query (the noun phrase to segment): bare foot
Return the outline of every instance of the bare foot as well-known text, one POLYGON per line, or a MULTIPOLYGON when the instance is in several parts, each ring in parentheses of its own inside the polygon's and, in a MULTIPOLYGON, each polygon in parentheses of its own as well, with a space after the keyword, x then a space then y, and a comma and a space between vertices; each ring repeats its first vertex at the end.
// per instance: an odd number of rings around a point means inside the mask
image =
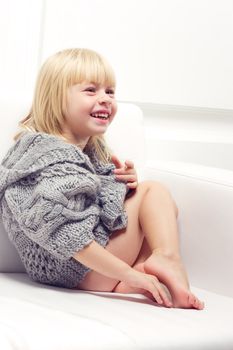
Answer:
MULTIPOLYGON (((115 288, 114 288, 113 292, 117 293, 132 294, 142 294, 149 298, 150 300, 155 301, 154 297, 150 292, 140 288, 132 287, 127 284, 124 282, 119 282, 115 288)), ((140 263, 132 267, 136 270, 140 272, 146 273, 144 267, 144 263, 140 263)), ((164 306, 167 307, 171 307, 171 296, 169 292, 166 287, 167 286, 163 286, 165 292, 166 292, 168 298, 168 302, 170 303, 165 303, 164 306)))
POLYGON ((172 297, 173 306, 179 308, 194 308, 200 310, 204 308, 204 303, 199 300, 190 290, 187 276, 185 270, 181 261, 179 258, 170 257, 163 254, 157 253, 153 253, 144 263, 144 268, 146 273, 152 274, 156 276, 168 289, 172 297))

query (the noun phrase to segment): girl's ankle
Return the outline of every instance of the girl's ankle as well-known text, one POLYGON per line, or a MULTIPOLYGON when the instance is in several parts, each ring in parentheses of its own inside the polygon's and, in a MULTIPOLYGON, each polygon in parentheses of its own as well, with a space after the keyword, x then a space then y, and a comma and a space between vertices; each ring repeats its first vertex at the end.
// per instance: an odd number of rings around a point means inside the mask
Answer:
POLYGON ((180 254, 176 251, 174 251, 167 249, 166 249, 157 248, 153 250, 152 253, 153 254, 157 256, 162 256, 172 260, 179 260, 177 261, 181 260, 181 258, 180 254))

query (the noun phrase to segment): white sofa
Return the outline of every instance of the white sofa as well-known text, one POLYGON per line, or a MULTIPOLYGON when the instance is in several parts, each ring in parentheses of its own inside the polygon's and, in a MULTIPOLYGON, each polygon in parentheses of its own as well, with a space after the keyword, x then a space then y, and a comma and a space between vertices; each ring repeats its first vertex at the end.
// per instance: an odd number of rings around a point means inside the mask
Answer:
MULTIPOLYGON (((29 280, 14 248, 9 241, 2 225, 0 229, 0 350, 87 350, 97 349, 101 350, 128 349, 190 350, 194 349, 225 350, 233 350, 233 259, 232 255, 233 237, 232 233, 233 225, 233 179, 232 172, 191 164, 173 163, 159 163, 154 160, 145 164, 143 129, 143 119, 141 110, 133 105, 120 103, 118 114, 106 137, 115 151, 122 159, 128 158, 133 159, 138 167, 141 179, 152 179, 161 181, 169 187, 179 207, 179 219, 181 246, 184 261, 188 270, 193 291, 204 301, 206 306, 203 311, 179 309, 168 309, 158 306, 141 295, 125 295, 106 293, 95 293, 51 287, 35 283, 29 280)), ((9 138, 12 134, 20 111, 25 111, 23 100, 13 104, 6 100, 0 104, 1 118, 5 128, 1 130, 1 158, 10 144, 9 138)))

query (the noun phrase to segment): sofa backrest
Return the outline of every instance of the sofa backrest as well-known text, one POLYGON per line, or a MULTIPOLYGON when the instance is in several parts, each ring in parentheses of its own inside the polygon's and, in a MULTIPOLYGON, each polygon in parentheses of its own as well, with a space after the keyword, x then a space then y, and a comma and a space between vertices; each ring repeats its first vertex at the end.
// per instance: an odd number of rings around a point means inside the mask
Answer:
MULTIPOLYGON (((17 130, 17 125, 19 121, 26 115, 29 109, 29 103, 27 98, 20 93, 19 94, 15 94, 14 98, 9 98, 11 97, 1 95, 0 106, 1 125, 0 136, 0 162, 9 148, 13 143, 13 137, 17 130)), ((16 250, 12 243, 9 241, 8 236, 5 230, 2 222, 2 218, 0 216, 0 272, 24 272, 25 270, 20 259, 16 250)))
MULTIPOLYGON (((116 116, 106 135, 106 139, 110 147, 117 156, 122 160, 129 159, 133 160, 137 167, 142 167, 144 163, 144 145, 143 122, 143 118, 142 111, 136 105, 124 103, 118 103, 118 111, 116 116)), ((0 152, 0 162, 13 142, 12 138, 17 129, 17 124, 20 119, 25 116, 29 109, 29 102, 24 98, 19 98, 12 100, 8 98, 0 100, 1 129, 0 134, 1 145, 0 152)), ((22 264, 15 248, 9 240, 0 218, 0 272, 24 272, 25 270, 22 264)))

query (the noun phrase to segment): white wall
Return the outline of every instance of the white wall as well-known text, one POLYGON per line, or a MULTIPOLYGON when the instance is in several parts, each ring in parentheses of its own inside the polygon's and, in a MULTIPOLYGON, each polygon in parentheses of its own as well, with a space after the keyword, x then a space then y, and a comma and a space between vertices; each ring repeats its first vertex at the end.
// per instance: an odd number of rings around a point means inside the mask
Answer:
POLYGON ((93 48, 106 56, 115 68, 118 78, 118 98, 122 100, 158 103, 164 104, 233 109, 232 89, 233 73, 233 0, 227 0, 62 0, 46 0, 46 9, 42 58, 46 57, 59 49, 72 46, 93 48))
POLYGON ((148 102, 160 104, 194 106, 233 109, 232 89, 233 73, 233 0, 36 0, 32 1, 28 0, 0 0, 0 36, 1 48, 0 61, 1 93, 7 93, 13 88, 19 91, 26 90, 31 94, 33 87, 38 66, 49 55, 60 49, 73 46, 82 47, 89 47, 101 52, 109 59, 116 71, 118 79, 118 100, 148 102))
POLYGON ((5 96, 9 97, 17 91, 17 95, 26 91, 30 96, 34 87, 34 83, 40 59, 40 52, 39 54, 42 16, 43 0, 38 0, 34 1, 28 0, 7 0, 9 1, 0 0, 0 41, 1 45, 0 62, 0 76, 1 78, 0 93, 1 100, 5 96))
POLYGON ((16 131, 19 120, 24 117, 30 107, 31 99, 38 68, 38 64, 40 60, 40 43, 43 6, 43 0, 38 0, 34 1, 28 0, 7 0, 9 1, 0 0, 0 41, 1 45, 0 58, 0 105, 2 113, 0 115, 1 126, 0 129, 0 139, 1 143, 0 156, 4 155, 8 147, 9 143, 16 131))

